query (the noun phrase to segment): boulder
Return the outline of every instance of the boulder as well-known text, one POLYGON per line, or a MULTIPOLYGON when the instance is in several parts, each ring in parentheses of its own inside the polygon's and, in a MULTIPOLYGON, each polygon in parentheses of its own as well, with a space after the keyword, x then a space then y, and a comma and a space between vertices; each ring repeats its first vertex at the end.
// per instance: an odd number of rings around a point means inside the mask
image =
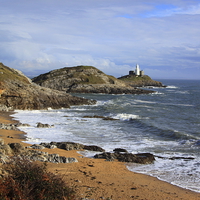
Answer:
POLYGON ((50 143, 43 143, 39 144, 47 148, 51 147, 52 145, 58 148, 63 149, 68 151, 71 150, 82 150, 97 151, 102 152, 106 151, 102 148, 98 146, 92 145, 85 145, 77 143, 71 142, 52 142, 50 143))
POLYGON ((68 151, 71 150, 82 150, 84 147, 84 145, 82 144, 71 142, 51 142, 50 145, 54 145, 58 147, 57 148, 63 149, 68 151))
POLYGON ((11 143, 7 144, 9 145, 13 152, 13 153, 17 154, 22 153, 25 149, 25 148, 22 144, 18 143, 11 143))
POLYGON ((40 149, 41 150, 45 148, 44 146, 35 144, 31 146, 28 148, 36 149, 40 149))
POLYGON ((115 159, 121 162, 128 162, 144 164, 150 164, 154 162, 155 158, 153 154, 147 153, 134 154, 128 153, 122 153, 124 154, 118 153, 113 153, 105 152, 101 154, 96 154, 94 157, 94 158, 98 158, 105 159, 109 161, 115 160, 115 159))
POLYGON ((129 153, 128 152, 126 149, 119 148, 115 148, 113 151, 116 153, 123 153, 121 152, 125 153, 129 153))
POLYGON ((85 145, 83 149, 86 150, 93 151, 104 152, 106 151, 102 148, 98 146, 92 145, 85 145))
POLYGON ((51 128, 55 126, 53 125, 45 124, 38 122, 37 124, 37 128, 51 128))
POLYGON ((0 129, 11 130, 18 130, 18 127, 17 129, 18 125, 19 124, 8 124, 0 123, 0 129))
POLYGON ((6 155, 11 155, 12 154, 12 150, 9 145, 5 144, 1 144, 0 147, 0 151, 1 155, 5 154, 6 155))
POLYGON ((77 162, 79 161, 75 158, 60 156, 58 155, 60 154, 49 154, 46 152, 39 151, 35 150, 28 150, 20 154, 20 156, 30 160, 37 161, 45 162, 58 163, 70 163, 77 162))

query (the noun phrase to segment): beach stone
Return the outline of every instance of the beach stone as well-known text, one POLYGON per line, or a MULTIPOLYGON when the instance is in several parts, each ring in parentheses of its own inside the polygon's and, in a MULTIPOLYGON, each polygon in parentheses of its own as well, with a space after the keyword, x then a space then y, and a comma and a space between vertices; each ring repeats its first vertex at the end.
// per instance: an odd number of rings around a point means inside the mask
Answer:
POLYGON ((44 152, 36 150, 28 150, 24 151, 21 155, 20 153, 20 156, 30 160, 37 161, 45 162, 58 163, 70 163, 77 162, 79 161, 75 158, 66 157, 62 156, 59 156, 59 154, 49 154, 48 152, 44 152))
POLYGON ((44 146, 36 144, 33 145, 29 147, 35 149, 41 149, 41 150, 45 148, 44 146))
MULTIPOLYGON (((6 161, 10 158, 8 156, 0 152, 0 163, 6 163, 6 161)), ((1 175, 1 171, 0 173, 1 175)), ((0 170, 1 170, 1 169, 0 168, 0 170)))
POLYGON ((30 127, 30 125, 25 123, 19 123, 18 122, 17 127, 30 127))
POLYGON ((48 148, 49 147, 52 145, 56 146, 58 148, 63 149, 68 151, 71 150, 84 150, 95 151, 104 152, 106 151, 102 148, 98 146, 92 145, 84 145, 79 143, 69 142, 53 142, 49 143, 43 143, 39 144, 42 145, 48 148))
POLYGON ((54 125, 44 124, 40 123, 39 121, 37 124, 37 128, 50 128, 54 127, 54 125))
POLYGON ((52 149, 57 148, 57 146, 49 143, 40 143, 40 145, 45 147, 46 148, 52 149))
POLYGON ((25 149, 25 148, 22 144, 18 143, 10 143, 8 144, 14 153, 20 153, 24 151, 25 149))
POLYGON ((12 154, 12 150, 9 145, 5 144, 1 144, 3 145, 0 145, 0 152, 1 154, 10 155, 12 154))
POLYGON ((11 130, 19 130, 17 128, 17 124, 8 124, 0 123, 0 129, 11 130))
POLYGON ((98 146, 92 145, 87 146, 89 145, 85 145, 83 149, 85 150, 94 151, 104 152, 106 151, 102 148, 98 146))
POLYGON ((129 152, 125 149, 121 148, 115 148, 113 151, 116 153, 121 153, 122 152, 127 153, 129 152))
POLYGON ((153 154, 147 153, 134 154, 130 153, 122 153, 124 154, 118 153, 113 153, 105 152, 101 154, 97 154, 93 157, 96 158, 106 159, 108 161, 112 161, 116 159, 121 162, 128 162, 144 164, 150 164, 154 162, 155 160, 155 158, 153 154))
POLYGON ((51 142, 50 145, 54 145, 58 147, 57 148, 63 149, 68 151, 71 150, 82 150, 84 147, 84 145, 82 144, 71 142, 51 142))
POLYGON ((4 145, 4 141, 1 137, 0 140, 0 145, 4 145))

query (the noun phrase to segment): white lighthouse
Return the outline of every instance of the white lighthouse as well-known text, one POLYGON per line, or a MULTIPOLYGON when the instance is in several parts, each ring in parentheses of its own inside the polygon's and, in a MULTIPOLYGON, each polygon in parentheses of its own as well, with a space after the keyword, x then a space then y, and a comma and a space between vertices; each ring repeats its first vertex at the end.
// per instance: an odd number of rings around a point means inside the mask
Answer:
POLYGON ((140 75, 140 69, 138 63, 136 66, 135 75, 138 76, 140 75))

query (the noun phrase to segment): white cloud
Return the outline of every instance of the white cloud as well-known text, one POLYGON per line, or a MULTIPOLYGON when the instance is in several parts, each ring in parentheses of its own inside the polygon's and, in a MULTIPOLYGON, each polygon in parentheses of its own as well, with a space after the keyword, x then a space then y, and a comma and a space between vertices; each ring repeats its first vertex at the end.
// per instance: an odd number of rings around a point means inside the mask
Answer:
POLYGON ((21 0, 17 2, 12 0, 8 2, 0 0, 1 4, 0 13, 0 48, 1 52, 0 57, 0 61, 12 67, 20 69, 25 73, 27 72, 35 74, 45 70, 47 71, 65 66, 88 65, 92 65, 97 67, 107 73, 117 76, 125 75, 137 62, 151 74, 150 67, 156 74, 161 74, 167 71, 169 66, 175 70, 187 69, 191 66, 198 68, 200 61, 199 61, 200 31, 199 27, 200 17, 199 13, 200 5, 198 1, 170 0, 162 0, 163 5, 157 0, 152 0, 150 4, 147 0, 136 1, 130 0, 113 0, 107 1, 103 0, 67 1, 62 0, 58 1, 53 0, 31 1, 21 0))

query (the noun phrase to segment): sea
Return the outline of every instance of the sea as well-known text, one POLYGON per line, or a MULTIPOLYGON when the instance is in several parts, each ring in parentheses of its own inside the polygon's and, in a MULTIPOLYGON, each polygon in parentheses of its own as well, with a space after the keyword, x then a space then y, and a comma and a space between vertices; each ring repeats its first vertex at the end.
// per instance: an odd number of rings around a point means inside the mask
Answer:
MULTIPOLYGON (((76 142, 88 145, 97 145, 103 148, 108 152, 112 152, 116 148, 123 148, 132 153, 151 153, 155 155, 156 159, 154 163, 145 165, 132 163, 127 164, 127 168, 131 171, 149 175, 170 183, 193 191, 200 192, 200 80, 158 80, 168 87, 158 88, 154 87, 148 88, 156 92, 151 94, 133 95, 83 94, 73 94, 76 96, 98 100, 95 105, 72 106, 70 109, 64 109, 54 110, 50 108, 47 110, 22 111, 17 109, 13 117, 23 123, 27 123, 31 127, 21 127, 20 129, 28 134, 25 142, 33 144, 38 144, 42 142, 60 141, 76 142), (96 116, 112 117, 117 120, 104 120, 101 118, 85 118, 85 116, 96 116), (54 125, 52 128, 37 128, 38 122, 54 125)), ((82 154, 87 157, 92 157, 96 152, 83 151, 82 154)))

